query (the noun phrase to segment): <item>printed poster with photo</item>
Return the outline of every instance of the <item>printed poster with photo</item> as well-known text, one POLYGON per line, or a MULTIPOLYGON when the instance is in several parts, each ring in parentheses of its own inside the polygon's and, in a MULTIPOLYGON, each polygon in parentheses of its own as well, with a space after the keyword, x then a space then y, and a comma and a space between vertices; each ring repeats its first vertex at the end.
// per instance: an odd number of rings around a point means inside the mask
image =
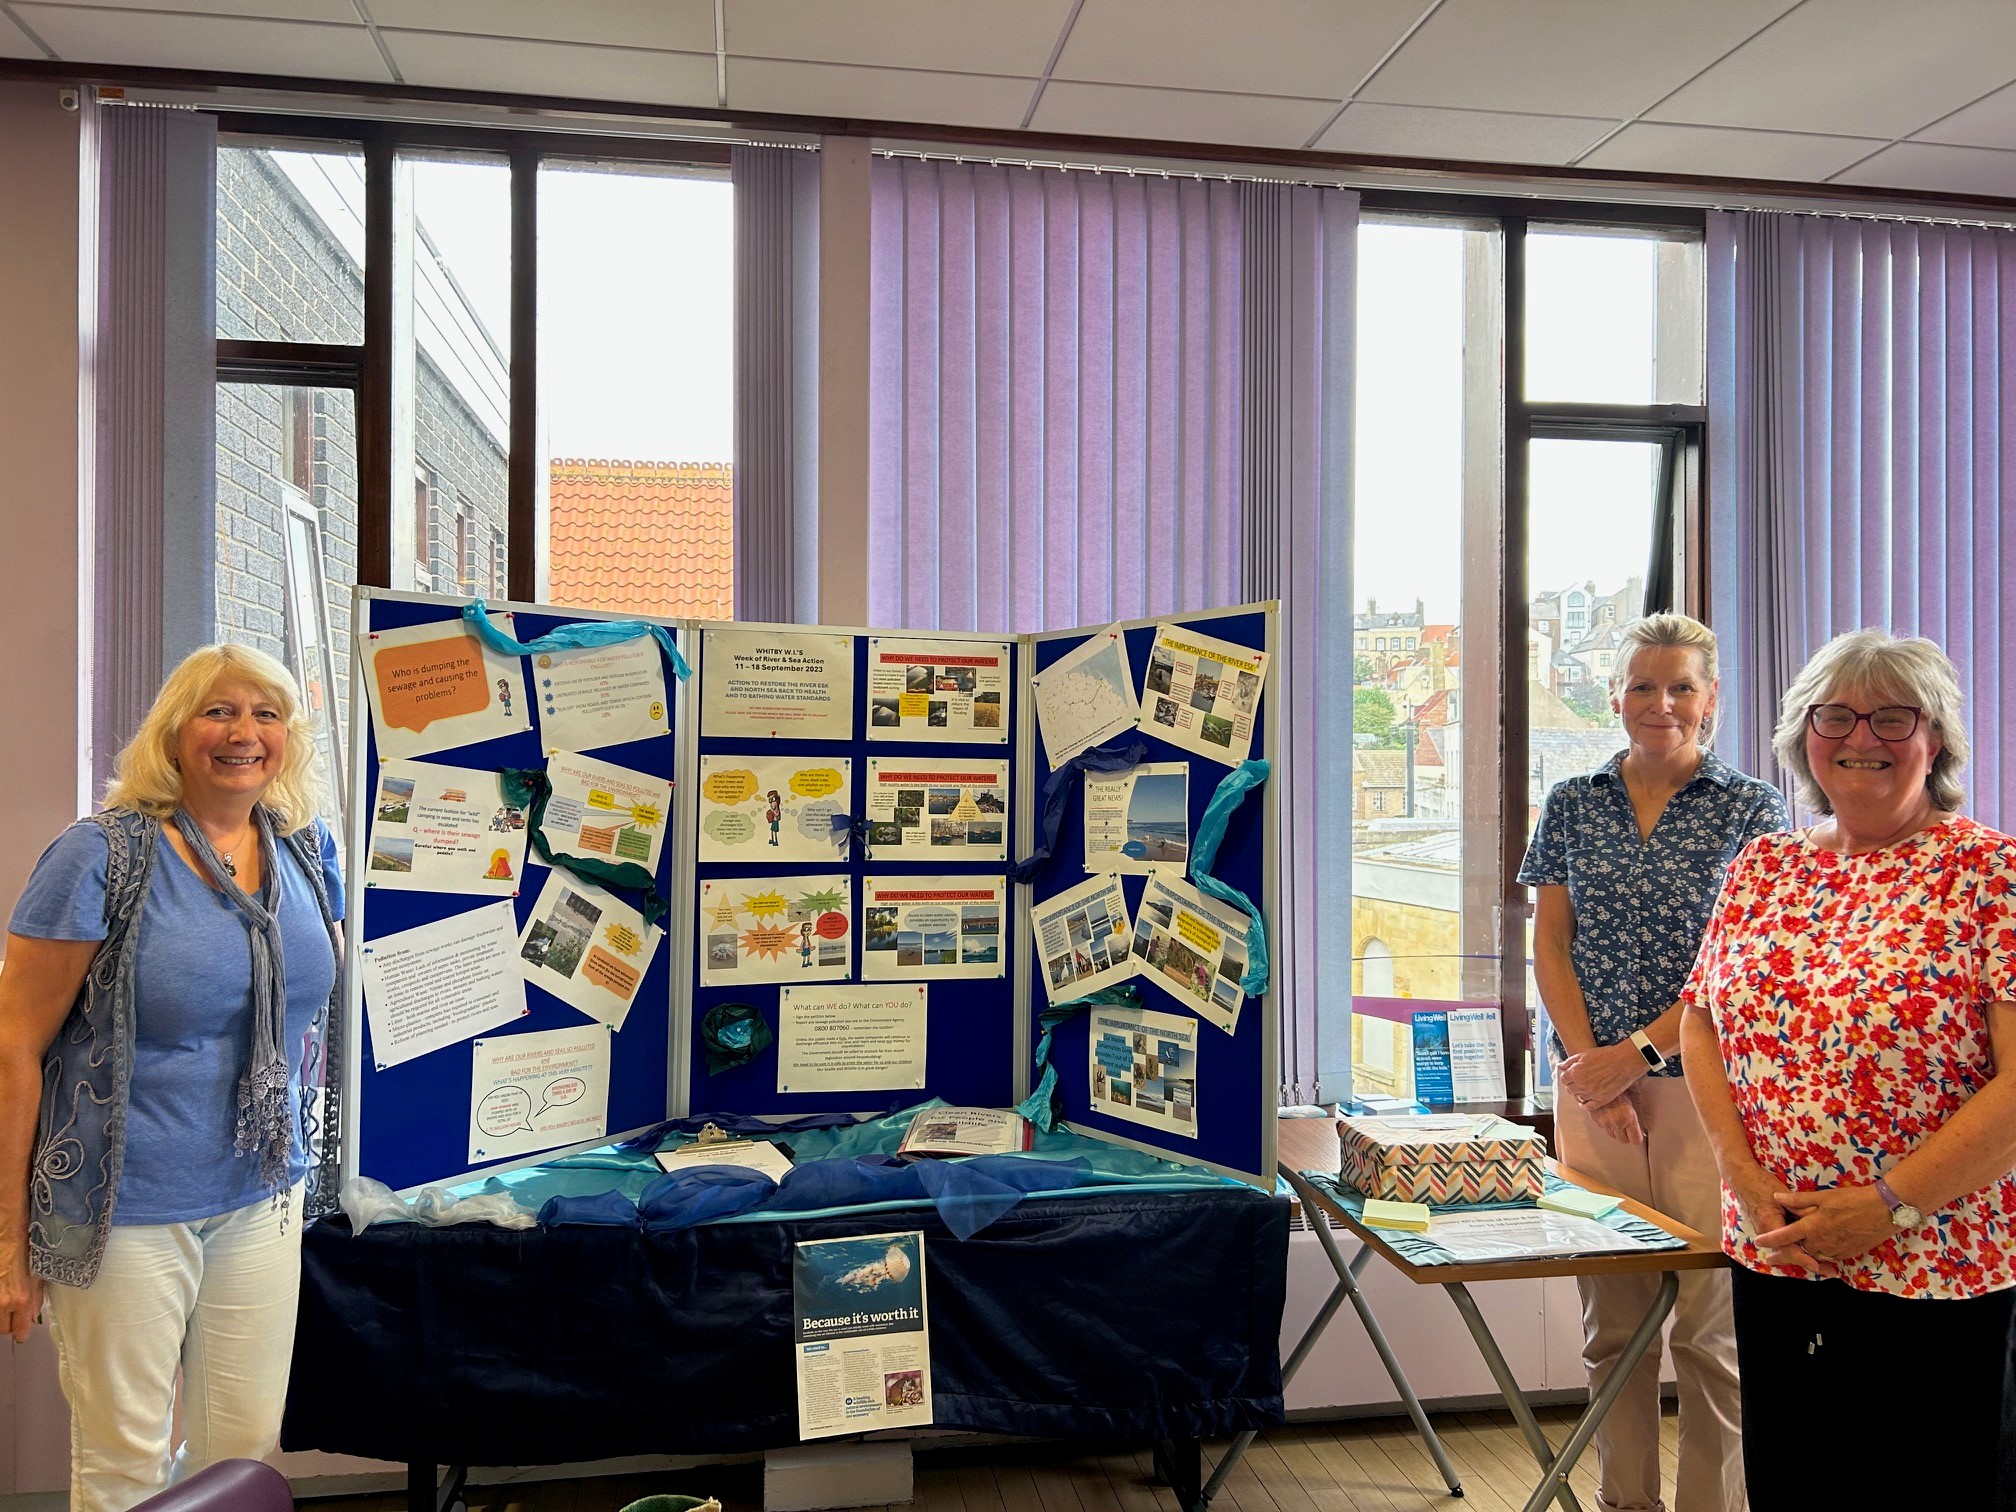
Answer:
POLYGON ((1088 1036, 1088 1069, 1091 1109, 1101 1114, 1192 1139, 1197 1138, 1198 1023, 1186 1015, 1094 1005, 1090 1011, 1091 1021, 1088 1036))
POLYGON ((1250 757, 1255 720, 1271 659, 1267 653, 1220 640, 1185 626, 1158 625, 1140 700, 1140 729, 1166 742, 1234 767, 1250 757))
POLYGON ((664 931, 658 926, 645 924, 640 913, 609 892, 562 870, 550 872, 519 941, 519 968, 526 982, 541 988, 612 1028, 620 1031, 664 931))
POLYGON ((801 1440, 874 1430, 927 1426, 933 1419, 924 1235, 914 1231, 797 1242, 793 1262, 795 1372, 801 1440))
POLYGON ((1140 974, 1180 999, 1186 1006, 1227 1033, 1234 1034, 1245 996, 1242 983, 1246 968, 1248 918, 1242 910, 1208 897, 1180 878, 1157 875, 1148 880, 1137 915, 1133 950, 1140 962, 1140 974))
POLYGON ((556 751, 548 757, 547 772, 551 790, 541 825, 549 848, 558 853, 638 865, 655 875, 666 836, 673 788, 670 781, 571 751, 556 751))
POLYGON ((746 983, 844 980, 852 975, 851 878, 845 873, 831 875, 701 880, 698 937, 702 987, 732 986, 746 983))
POLYGON ((380 764, 373 804, 365 886, 511 897, 516 894, 525 868, 526 812, 504 801, 499 773, 397 758, 380 764))
POLYGON ((1006 744, 1008 737, 1006 716, 1011 645, 973 641, 902 640, 879 636, 869 638, 866 694, 868 701, 867 737, 873 740, 932 741, 1006 744))
POLYGON ((1136 966, 1130 954, 1131 927, 1119 876, 1102 873, 1031 907, 1032 926, 1048 1000, 1055 1005, 1132 977, 1136 966))
POLYGON ((1085 869, 1090 872, 1168 873, 1180 876, 1187 872, 1189 849, 1188 762, 1141 764, 1124 772, 1104 773, 1088 770, 1083 775, 1085 869))
POLYGON ((866 812, 870 825, 868 844, 872 853, 887 859, 929 858, 944 861, 1007 861, 1008 762, 1004 761, 968 761, 922 758, 871 758, 867 764, 866 812))
MULTIPOLYGON (((492 651, 460 619, 370 632, 365 653, 365 681, 380 761, 423 755, 530 731, 532 724, 519 659, 492 651)), ((492 621, 507 635, 514 634, 514 618, 509 612, 493 612, 492 621)))
POLYGON ((847 828, 833 823, 852 814, 852 758, 841 756, 799 758, 734 755, 702 755, 699 764, 699 862, 782 863, 829 863, 846 858, 850 843, 847 828))
POLYGON ((998 978, 1006 974, 1002 946, 1006 883, 1001 876, 882 876, 863 879, 863 980, 878 981, 952 977, 998 978))

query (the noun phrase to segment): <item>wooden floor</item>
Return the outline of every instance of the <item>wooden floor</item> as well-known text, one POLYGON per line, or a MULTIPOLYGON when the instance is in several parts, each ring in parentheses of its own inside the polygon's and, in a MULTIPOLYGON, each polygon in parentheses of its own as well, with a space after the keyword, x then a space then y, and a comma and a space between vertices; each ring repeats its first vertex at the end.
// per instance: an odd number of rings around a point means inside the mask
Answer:
MULTIPOLYGON (((1521 1512, 1538 1472, 1509 1413, 1439 1413, 1434 1420, 1465 1487, 1464 1501, 1450 1499, 1425 1451, 1404 1417, 1298 1424, 1271 1430, 1254 1443, 1211 1505, 1215 1512, 1521 1512)), ((1003 1446, 916 1453, 915 1512, 1180 1512, 1175 1497, 1152 1481, 1148 1450, 1061 1445, 1003 1446)), ((717 1497, 726 1512, 761 1512, 761 1465, 747 1464, 678 1472, 471 1488, 469 1512, 611 1512, 654 1492, 717 1497)), ((403 1512, 404 1496, 378 1495, 300 1503, 327 1512, 403 1512)), ((1555 1444, 1561 1444, 1578 1413, 1575 1407, 1542 1408, 1538 1416, 1555 1444)), ((1676 1437, 1670 1406, 1662 1426, 1665 1498, 1672 1500, 1676 1437)), ((1593 1450, 1578 1466, 1572 1481, 1585 1509, 1597 1504, 1593 1450)), ((1205 1447, 1207 1463, 1215 1463, 1226 1444, 1214 1441, 1205 1447)))

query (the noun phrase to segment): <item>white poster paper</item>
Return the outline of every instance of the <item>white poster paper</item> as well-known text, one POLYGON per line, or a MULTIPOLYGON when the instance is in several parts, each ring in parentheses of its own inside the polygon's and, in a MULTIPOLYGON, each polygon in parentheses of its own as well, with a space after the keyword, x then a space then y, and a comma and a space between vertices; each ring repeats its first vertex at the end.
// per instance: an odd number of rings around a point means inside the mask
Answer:
MULTIPOLYGON (((532 725, 518 659, 489 650, 460 619, 370 632, 365 658, 367 691, 380 761, 417 756, 529 731, 532 725)), ((514 618, 509 612, 492 612, 492 621, 508 635, 514 634, 514 618)))
POLYGON ((852 637, 754 629, 708 629, 703 642, 701 735, 708 738, 800 739, 842 741, 851 739, 855 681, 852 637))
POLYGON ((374 1064, 381 1071, 526 1015, 523 981, 515 967, 518 934, 512 903, 502 900, 442 920, 367 941, 361 948, 360 965, 374 1064))
POLYGON ((1460 1103, 1498 1101, 1506 1098, 1506 1077, 1498 1007, 1450 1009, 1447 1016, 1453 1100, 1460 1103))
POLYGON ((777 1091, 781 1093, 880 1091, 923 1088, 926 1068, 927 986, 922 985, 785 987, 780 990, 777 1091))
POLYGON ((372 814, 370 853, 364 881, 370 887, 514 896, 523 873, 526 843, 526 815, 523 809, 505 803, 499 773, 395 758, 380 765, 372 814))
POLYGON ((1179 878, 1156 875, 1147 881, 1136 923, 1134 950, 1142 975, 1179 998, 1187 1007, 1228 1033, 1234 1033, 1245 996, 1241 984, 1247 962, 1246 933, 1249 921, 1244 912, 1209 897, 1179 878))
POLYGON ((1085 749, 1136 728, 1140 718, 1139 698, 1133 679, 1123 632, 1118 625, 1092 636, 1030 680, 1047 762, 1053 770, 1085 749))
POLYGON ((610 1030, 600 1024, 478 1039, 473 1042, 469 1163, 497 1161, 606 1136, 610 1068, 610 1030))
POLYGON ((613 1029, 620 1030, 662 936, 661 927, 645 925, 640 913, 615 895, 558 869, 549 874, 517 947, 522 977, 613 1029))
POLYGON ((794 1337, 796 1386, 801 1439, 927 1425, 933 1420, 923 1235, 915 1232, 799 1242, 794 1248, 794 1337))
POLYGON ((846 858, 849 846, 845 828, 836 833, 833 820, 853 813, 851 758, 841 756, 800 758, 721 755, 700 756, 698 860, 702 862, 783 863, 831 863, 846 858))
POLYGON ((1188 763, 1145 763, 1118 773, 1083 772, 1085 870, 1099 872, 1186 874, 1189 852, 1188 763))
POLYGON ((870 876, 863 880, 863 980, 879 981, 933 978, 1000 978, 1006 971, 1001 947, 1006 885, 1002 876, 870 876))
POLYGON ((942 861, 1005 861, 1007 857, 1008 762, 987 760, 966 761, 918 758, 871 758, 867 764, 866 813, 871 825, 868 842, 872 852, 885 859, 926 858, 942 861))
POLYGON ((1008 738, 1006 710, 1010 646, 1002 642, 909 640, 871 636, 867 662, 868 738, 872 740, 935 741, 1005 744, 1008 738))
POLYGON ((1267 653, 1220 640, 1186 627, 1158 625, 1140 703, 1140 730, 1164 741, 1235 767, 1250 756, 1255 719, 1271 659, 1267 653))
POLYGON ((1065 1002, 1105 986, 1115 984, 1135 974, 1135 964, 1130 955, 1131 931, 1124 894, 1117 874, 1100 874, 1032 906, 1033 932, 1042 967, 1044 984, 1051 1004, 1065 1002))
POLYGON ((1198 1024, 1187 1015, 1094 1006, 1088 1039, 1090 1100, 1093 1111, 1189 1138, 1197 1137, 1198 1024))
POLYGON ((547 773, 552 789, 541 824, 549 847, 558 853, 638 865, 656 874, 667 831, 672 784, 667 780, 570 751, 557 751, 548 756, 547 773))
POLYGON ((764 982, 810 982, 848 979, 852 974, 851 877, 845 874, 701 880, 698 939, 701 953, 701 986, 712 987, 764 982))
POLYGON ((654 636, 646 635, 608 645, 536 654, 531 660, 543 748, 548 752, 589 750, 664 735, 670 732, 663 652, 654 636))

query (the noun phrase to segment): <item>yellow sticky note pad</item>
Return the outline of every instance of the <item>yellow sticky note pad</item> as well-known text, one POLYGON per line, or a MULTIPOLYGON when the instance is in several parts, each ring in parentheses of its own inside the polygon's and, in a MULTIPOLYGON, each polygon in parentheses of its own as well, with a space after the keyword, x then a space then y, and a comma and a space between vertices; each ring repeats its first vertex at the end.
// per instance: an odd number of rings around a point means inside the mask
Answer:
POLYGON ((1577 1216, 1599 1219, 1616 1210, 1621 1204, 1621 1198, 1595 1193, 1578 1187, 1569 1187, 1546 1193, 1537 1199, 1537 1205, 1544 1209, 1577 1216))
POLYGON ((1374 1199, 1366 1199, 1360 1221, 1367 1227, 1426 1233, 1430 1224, 1430 1211, 1427 1205, 1374 1199))

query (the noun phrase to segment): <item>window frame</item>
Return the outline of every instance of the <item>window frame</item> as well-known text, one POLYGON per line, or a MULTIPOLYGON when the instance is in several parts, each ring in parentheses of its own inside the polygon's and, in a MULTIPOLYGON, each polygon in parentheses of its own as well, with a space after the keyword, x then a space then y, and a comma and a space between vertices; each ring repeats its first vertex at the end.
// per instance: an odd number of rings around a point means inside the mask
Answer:
MULTIPOLYGON (((1498 794, 1496 875, 1466 874, 1463 880, 1464 951, 1495 954, 1509 1104, 1526 1104, 1525 1065, 1531 1045, 1527 937, 1534 906, 1517 876, 1527 845, 1524 822, 1531 721, 1524 650, 1529 634, 1530 448, 1535 439, 1605 439, 1655 442, 1662 447, 1662 494, 1646 582, 1646 612, 1669 607, 1704 617, 1707 585, 1702 545, 1707 514, 1708 411, 1705 404, 1638 404, 1530 400, 1526 393, 1526 235, 1577 227, 1705 240, 1706 212, 1700 209, 1378 189, 1361 191, 1361 216, 1431 221, 1496 232, 1495 288, 1466 287, 1465 351, 1497 354, 1498 365, 1466 359, 1466 458, 1480 460, 1493 449, 1499 462, 1494 519, 1499 572, 1497 641, 1489 656, 1498 714, 1494 777, 1498 794), (1482 925, 1489 886, 1489 939, 1482 925), (1669 571, 1660 580, 1654 564, 1664 561, 1669 571), (1495 418, 1497 436, 1481 433, 1495 418)), ((1483 524, 1488 495, 1466 476, 1465 530, 1483 524)), ((1484 755, 1466 743, 1464 782, 1486 772, 1484 755)), ((1466 647, 1466 668, 1483 660, 1466 647)), ((1465 805, 1464 824, 1479 822, 1465 805)))
POLYGON ((393 588, 395 490, 406 485, 394 475, 395 437, 395 183, 399 153, 434 150, 474 151, 502 155, 509 164, 511 197, 510 388, 506 515, 507 597, 520 602, 537 601, 543 499, 538 408, 538 182, 540 167, 550 160, 629 162, 727 171, 732 161, 729 144, 409 122, 276 115, 218 110, 215 116, 222 145, 272 148, 341 146, 361 149, 365 166, 364 340, 356 345, 218 339, 217 380, 352 389, 356 394, 358 489, 358 584, 393 588))
POLYGON ((346 734, 333 693, 338 686, 333 632, 329 617, 321 514, 307 493, 290 483, 282 483, 285 524, 282 555, 286 574, 282 592, 289 658, 294 664, 291 669, 305 694, 310 684, 306 662, 307 646, 300 606, 303 588, 314 607, 314 633, 324 695, 321 713, 310 715, 327 728, 331 792, 326 796, 336 818, 338 835, 348 831, 346 734), (296 561, 296 527, 305 532, 305 560, 296 561))

